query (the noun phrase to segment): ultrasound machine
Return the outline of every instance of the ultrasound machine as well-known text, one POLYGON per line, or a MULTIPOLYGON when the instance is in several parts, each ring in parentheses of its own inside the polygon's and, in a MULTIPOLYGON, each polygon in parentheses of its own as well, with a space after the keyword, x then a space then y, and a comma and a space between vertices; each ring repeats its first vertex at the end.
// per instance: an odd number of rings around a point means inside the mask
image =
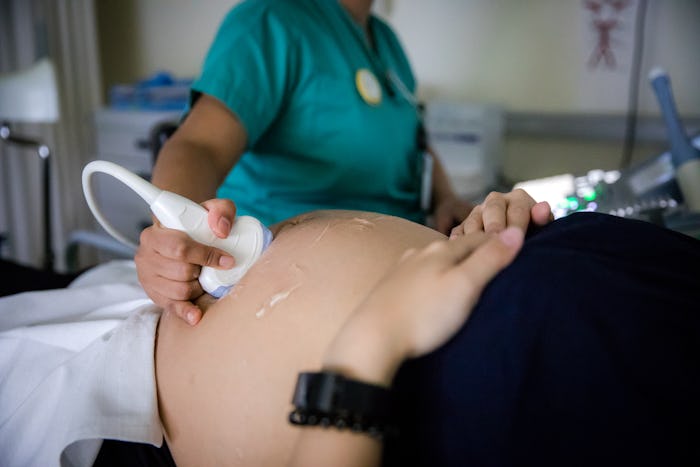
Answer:
POLYGON ((566 174, 517 183, 514 187, 526 190, 537 200, 550 202, 555 219, 580 211, 595 211, 623 217, 646 220, 700 239, 700 135, 688 136, 682 126, 675 107, 667 74, 658 68, 650 72, 650 81, 659 102, 666 125, 670 147, 668 151, 623 170, 592 170, 581 176, 566 174))

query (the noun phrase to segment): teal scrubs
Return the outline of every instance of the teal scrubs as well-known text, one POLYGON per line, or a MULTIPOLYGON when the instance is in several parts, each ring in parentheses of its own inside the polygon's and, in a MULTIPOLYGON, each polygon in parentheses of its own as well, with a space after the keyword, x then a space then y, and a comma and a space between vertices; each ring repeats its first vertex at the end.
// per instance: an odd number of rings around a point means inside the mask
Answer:
POLYGON ((247 0, 233 8, 223 22, 207 55, 201 75, 193 84, 192 103, 202 93, 218 98, 239 118, 247 132, 247 150, 219 188, 217 197, 233 199, 240 214, 252 215, 269 225, 297 214, 317 209, 352 209, 374 211, 423 222, 424 214, 420 208, 422 155, 417 146, 418 112, 410 98, 416 85, 409 63, 397 38, 386 23, 372 15, 369 23, 374 43, 368 44, 362 29, 336 0, 247 0), (363 97, 356 83, 356 75, 359 70, 369 70, 381 87, 381 100, 377 103, 363 97), (390 73, 399 79, 389 79, 390 73))

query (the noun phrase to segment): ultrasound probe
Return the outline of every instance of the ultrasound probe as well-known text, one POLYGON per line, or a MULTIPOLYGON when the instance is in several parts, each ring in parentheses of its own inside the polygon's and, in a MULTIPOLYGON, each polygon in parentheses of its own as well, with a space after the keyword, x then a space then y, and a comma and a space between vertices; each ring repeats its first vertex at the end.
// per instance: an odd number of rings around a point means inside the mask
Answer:
POLYGON ((136 249, 135 244, 125 237, 112 226, 102 214, 92 193, 90 181, 94 173, 101 172, 112 176, 126 185, 147 202, 152 212, 164 227, 184 232, 197 242, 218 248, 232 255, 236 261, 236 266, 227 270, 221 270, 203 266, 199 279, 204 290, 218 299, 226 294, 243 276, 269 245, 272 239, 272 232, 252 216, 237 216, 228 237, 223 239, 216 236, 207 223, 208 211, 200 205, 180 195, 160 189, 128 170, 112 162, 97 160, 86 165, 82 173, 82 181, 85 198, 93 214, 102 227, 117 240, 136 249))

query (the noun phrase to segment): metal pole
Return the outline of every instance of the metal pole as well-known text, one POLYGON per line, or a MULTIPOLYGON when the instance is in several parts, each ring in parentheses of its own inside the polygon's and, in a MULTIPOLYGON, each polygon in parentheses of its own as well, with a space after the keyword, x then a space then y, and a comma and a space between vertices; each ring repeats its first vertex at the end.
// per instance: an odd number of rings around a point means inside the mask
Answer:
POLYGON ((50 206, 51 188, 50 156, 51 154, 50 148, 39 140, 13 134, 7 122, 0 125, 0 139, 9 143, 36 150, 41 160, 42 170, 42 189, 44 233, 43 238, 44 253, 43 262, 43 269, 49 271, 53 271, 54 263, 54 258, 52 244, 51 205, 50 206))
POLYGON ((52 239, 51 205, 50 203, 51 195, 50 191, 51 185, 51 180, 50 151, 47 145, 43 145, 38 148, 38 153, 42 160, 43 172, 43 179, 42 188, 43 192, 44 234, 44 255, 43 268, 48 271, 54 271, 54 260, 52 244, 52 239))

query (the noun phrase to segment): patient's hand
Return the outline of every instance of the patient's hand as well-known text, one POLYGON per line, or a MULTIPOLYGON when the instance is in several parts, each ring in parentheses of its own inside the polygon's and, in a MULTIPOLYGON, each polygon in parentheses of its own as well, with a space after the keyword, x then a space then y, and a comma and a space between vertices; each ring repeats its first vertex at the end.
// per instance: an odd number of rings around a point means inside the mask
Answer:
POLYGON ((457 225, 465 219, 474 207, 472 204, 455 196, 451 196, 436 203, 433 215, 435 224, 435 229, 444 234, 449 235, 451 230, 457 225))
POLYGON ((326 353, 324 366, 352 377, 379 384, 389 385, 398 366, 406 358, 415 357, 431 352, 451 338, 466 321, 486 284, 500 271, 513 261, 523 242, 523 230, 512 226, 497 235, 475 232, 449 240, 438 241, 419 251, 409 250, 394 269, 381 280, 340 331, 326 353))
POLYGON ((520 188, 507 193, 491 192, 482 203, 474 207, 468 217, 458 226, 453 229, 450 235, 451 238, 478 231, 483 231, 489 233, 498 233, 507 227, 514 226, 526 231, 531 223, 540 226, 545 225, 554 219, 548 202, 537 202, 527 193, 520 188))
MULTIPOLYGON (((192 302, 205 294, 198 280, 202 265, 228 270, 236 264, 234 258, 222 250, 201 244, 193 240, 185 233, 163 227, 156 219, 153 225, 142 232, 139 247, 135 256, 135 260, 139 280, 149 297, 166 311, 174 313, 191 325, 198 323, 202 315, 201 305, 192 302)), ((208 223, 217 236, 221 238, 228 236, 235 214, 235 207, 230 200, 210 200, 201 204, 209 210, 208 223)))

